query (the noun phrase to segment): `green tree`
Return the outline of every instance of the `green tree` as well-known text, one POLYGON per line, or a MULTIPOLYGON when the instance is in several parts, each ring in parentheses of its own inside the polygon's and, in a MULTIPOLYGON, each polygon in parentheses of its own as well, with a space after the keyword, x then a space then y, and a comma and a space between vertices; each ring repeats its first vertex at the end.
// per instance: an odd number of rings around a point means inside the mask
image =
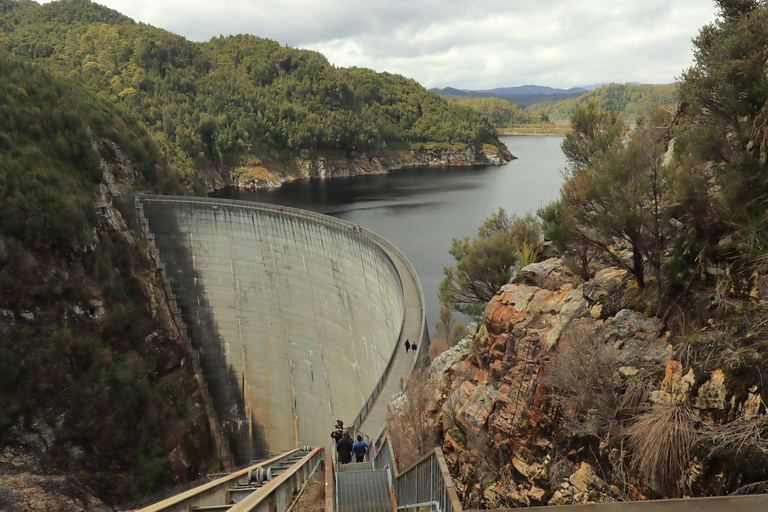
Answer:
POLYGON ((471 239, 466 236, 460 239, 454 238, 450 253, 456 261, 456 267, 443 267, 445 277, 439 287, 439 297, 442 304, 452 309, 477 318, 482 312, 486 304, 513 275, 523 253, 536 254, 541 242, 540 224, 531 214, 521 217, 507 214, 502 207, 496 213, 484 221, 478 230, 477 236, 471 239))
POLYGON ((614 111, 602 111, 595 102, 588 102, 576 108, 570 119, 571 129, 562 142, 561 147, 567 159, 570 172, 574 174, 584 170, 594 158, 602 156, 620 143, 622 138, 626 131, 626 127, 619 119, 614 111))
POLYGON ((733 234, 741 243, 748 260, 759 263, 768 255, 768 249, 761 240, 768 240, 768 216, 764 207, 768 192, 768 79, 765 72, 766 52, 768 48, 768 8, 764 2, 745 0, 718 0, 719 19, 702 28, 694 43, 695 64, 683 73, 680 82, 680 97, 686 108, 681 124, 675 131, 675 151, 678 162, 675 193, 680 198, 677 215, 694 230, 694 243, 707 246, 719 238, 733 234))

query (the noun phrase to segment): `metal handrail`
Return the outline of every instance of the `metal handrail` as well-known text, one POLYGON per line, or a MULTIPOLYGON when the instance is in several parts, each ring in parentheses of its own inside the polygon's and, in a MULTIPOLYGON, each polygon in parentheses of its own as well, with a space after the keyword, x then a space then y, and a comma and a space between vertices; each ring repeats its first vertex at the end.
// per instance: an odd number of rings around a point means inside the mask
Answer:
MULTIPOLYGON (((302 465, 296 464, 291 468, 266 484, 258 491, 246 497, 229 509, 229 512, 248 512, 259 509, 259 505, 282 486, 287 485, 289 489, 285 496, 293 497, 293 488, 291 484, 292 477, 301 469, 302 465)), ((317 448, 305 457, 306 464, 310 464, 310 469, 308 478, 312 475, 318 466, 325 461, 324 448, 317 448)), ((277 507, 270 506, 268 510, 275 510, 277 507)))
POLYGON ((177 510, 181 507, 188 507, 187 503, 192 503, 200 496, 216 492, 220 489, 226 489, 234 487, 241 478, 247 475, 249 471, 254 471, 261 467, 266 467, 279 461, 287 458, 299 450, 296 449, 251 466, 246 467, 238 471, 233 472, 226 476, 217 479, 184 492, 175 495, 167 499, 140 509, 140 512, 159 512, 169 510, 177 510))
POLYGON ((462 512, 462 508, 441 449, 437 447, 427 453, 402 472, 398 468, 386 433, 379 447, 374 451, 374 467, 388 469, 392 478, 398 509, 405 509, 427 504, 436 505, 438 512, 462 512))

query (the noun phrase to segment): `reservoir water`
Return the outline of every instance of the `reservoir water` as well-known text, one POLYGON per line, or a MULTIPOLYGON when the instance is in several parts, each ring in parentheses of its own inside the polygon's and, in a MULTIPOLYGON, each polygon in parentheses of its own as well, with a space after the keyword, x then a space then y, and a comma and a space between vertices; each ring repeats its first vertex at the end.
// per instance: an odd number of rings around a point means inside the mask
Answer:
POLYGON ((540 136, 501 136, 502 140, 518 159, 500 167, 453 168, 449 167, 405 169, 390 174, 292 182, 272 191, 219 191, 218 197, 283 205, 309 210, 341 218, 365 227, 390 240, 405 254, 415 267, 424 289, 429 329, 433 334, 440 307, 437 297, 438 286, 443 277, 443 265, 453 266, 456 262, 448 252, 454 237, 475 236, 478 226, 501 206, 508 212, 520 215, 533 211, 557 198, 562 179, 561 171, 565 166, 565 158, 560 149, 561 138, 540 136))

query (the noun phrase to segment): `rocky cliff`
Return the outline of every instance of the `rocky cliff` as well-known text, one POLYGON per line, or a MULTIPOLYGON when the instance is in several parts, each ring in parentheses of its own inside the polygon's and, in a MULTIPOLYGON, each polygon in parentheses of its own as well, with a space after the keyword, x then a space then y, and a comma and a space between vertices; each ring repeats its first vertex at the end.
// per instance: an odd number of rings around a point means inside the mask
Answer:
POLYGON ((227 174, 222 172, 214 176, 202 177, 210 191, 227 186, 250 190, 276 188, 287 181, 302 179, 345 177, 368 174, 383 174, 406 167, 451 166, 502 165, 515 158, 503 144, 499 146, 485 144, 478 149, 471 145, 467 145, 462 148, 448 148, 397 150, 386 151, 379 155, 373 155, 357 152, 344 157, 297 158, 293 163, 294 171, 290 173, 270 165, 243 166, 234 168, 227 174))
POLYGON ((744 329, 712 317, 698 332, 672 335, 661 320, 639 307, 646 299, 623 270, 605 268, 584 284, 555 259, 524 267, 517 282, 504 286, 488 305, 478 331, 435 359, 428 370, 434 396, 427 415, 438 433, 454 481, 465 506, 488 508, 631 500, 672 496, 722 494, 745 488, 763 479, 767 450, 759 435, 766 433, 764 389, 758 373, 763 349, 742 347, 749 337, 763 345, 766 338, 759 321, 744 329), (745 456, 758 466, 747 468, 740 462, 745 456), (670 432, 682 432, 687 435, 675 437, 670 432))

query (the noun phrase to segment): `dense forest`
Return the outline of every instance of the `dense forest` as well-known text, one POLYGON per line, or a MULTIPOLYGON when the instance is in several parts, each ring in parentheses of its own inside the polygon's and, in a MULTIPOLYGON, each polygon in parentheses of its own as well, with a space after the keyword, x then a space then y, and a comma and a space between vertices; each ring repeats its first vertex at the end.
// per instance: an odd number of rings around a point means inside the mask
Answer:
POLYGON ((206 419, 195 407, 196 383, 188 367, 182 369, 183 352, 159 310, 148 308, 149 264, 142 250, 108 227, 94 205, 103 176, 97 141, 108 140, 118 143, 151 189, 174 177, 167 175, 166 162, 148 133, 130 113, 93 94, 71 80, 58 77, 0 51, 0 309, 0 426, 5 446, 14 447, 23 425, 43 410, 60 418, 58 442, 41 455, 39 463, 53 472, 72 472, 106 500, 126 499, 190 477, 187 465, 172 460, 168 453, 177 448, 195 467, 210 463, 206 419))
POLYGON ((112 103, 122 106, 137 114, 171 161, 187 169, 264 162, 288 162, 291 157, 329 153, 346 155, 355 152, 375 152, 394 147, 408 148, 418 143, 471 144, 498 143, 493 126, 474 110, 452 104, 405 77, 358 68, 342 69, 333 66, 319 53, 289 48, 272 41, 248 35, 215 38, 205 43, 196 43, 155 27, 135 22, 114 11, 85 0, 63 0, 42 5, 26 0, 1 0, 0 5, 0 40, 11 53, 74 79, 112 103))
POLYGON ((496 127, 501 128, 524 124, 533 124, 548 123, 550 120, 547 112, 543 109, 532 112, 520 108, 515 104, 505 100, 495 97, 487 97, 483 98, 469 98, 456 100, 459 105, 471 108, 481 113, 491 121, 496 127))
POLYGON ((649 116, 660 106, 674 107, 678 101, 677 85, 649 85, 611 84, 590 91, 576 98, 562 101, 537 103, 525 110, 544 110, 552 120, 566 120, 570 118, 578 107, 591 102, 599 106, 604 111, 614 111, 622 120, 632 123, 639 116, 649 116))
POLYGON ((487 98, 496 98, 501 99, 516 105, 520 108, 525 108, 541 102, 552 101, 560 101, 570 99, 577 98, 587 91, 582 89, 571 90, 571 92, 538 92, 551 88, 536 86, 531 86, 527 90, 525 86, 519 87, 494 89, 493 91, 468 91, 457 89, 451 87, 432 89, 444 97, 452 99, 487 98), (510 90, 527 91, 529 92, 506 92, 510 90))

